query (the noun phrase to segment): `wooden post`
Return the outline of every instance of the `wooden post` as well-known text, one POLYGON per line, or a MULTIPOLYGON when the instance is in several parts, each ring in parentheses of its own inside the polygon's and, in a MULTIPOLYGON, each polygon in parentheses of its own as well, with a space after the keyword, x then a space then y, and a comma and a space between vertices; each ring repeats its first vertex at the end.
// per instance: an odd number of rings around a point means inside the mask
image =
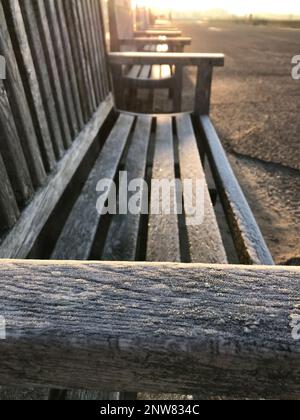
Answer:
POLYGON ((182 105, 183 75, 183 66, 181 65, 176 65, 175 69, 174 82, 173 94, 174 112, 181 112, 182 105))
POLYGON ((195 102, 195 106, 194 110, 195 114, 205 115, 209 115, 210 109, 211 90, 213 71, 213 67, 209 64, 203 64, 198 67, 197 81, 196 85, 195 102))

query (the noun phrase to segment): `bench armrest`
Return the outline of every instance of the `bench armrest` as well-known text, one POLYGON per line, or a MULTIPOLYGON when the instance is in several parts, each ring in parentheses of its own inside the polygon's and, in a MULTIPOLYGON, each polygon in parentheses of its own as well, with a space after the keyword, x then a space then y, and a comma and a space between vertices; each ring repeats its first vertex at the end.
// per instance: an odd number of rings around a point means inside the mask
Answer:
POLYGON ((108 54, 110 64, 115 65, 169 65, 192 66, 198 66, 207 65, 211 67, 217 66, 220 67, 224 66, 225 58, 224 54, 183 53, 165 53, 121 52, 113 53, 108 54))
POLYGON ((155 29, 151 29, 153 30, 136 31, 134 32, 134 36, 140 37, 141 36, 156 36, 161 35, 169 37, 177 37, 182 35, 182 32, 178 30, 173 30, 155 29))
POLYGON ((169 44, 167 45, 179 44, 190 45, 192 41, 193 40, 189 37, 180 37, 168 38, 161 36, 158 36, 154 37, 146 37, 130 38, 120 39, 120 43, 124 45, 125 44, 134 44, 138 45, 143 44, 169 44))
POLYGON ((210 107, 211 91, 213 71, 213 67, 224 67, 225 55, 217 53, 213 54, 193 53, 160 53, 128 52, 108 53, 108 59, 112 69, 113 80, 116 82, 122 78, 122 66, 147 65, 164 65, 175 66, 174 76, 176 84, 175 90, 180 97, 178 101, 179 106, 176 106, 176 112, 181 112, 181 103, 183 88, 183 68, 190 66, 197 67, 197 78, 195 92, 195 99, 194 114, 209 115, 210 107))

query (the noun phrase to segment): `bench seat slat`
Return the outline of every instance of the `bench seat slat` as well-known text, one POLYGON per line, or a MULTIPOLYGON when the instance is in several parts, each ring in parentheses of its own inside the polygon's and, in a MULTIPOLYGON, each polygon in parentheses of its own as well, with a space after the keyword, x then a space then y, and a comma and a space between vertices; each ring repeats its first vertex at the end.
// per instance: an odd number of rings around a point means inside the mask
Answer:
POLYGON ((150 75, 151 67, 150 65, 145 65, 144 67, 143 65, 141 72, 139 76, 140 79, 148 79, 150 75))
MULTIPOLYGON (((149 225, 147 251, 147 260, 162 262, 166 261, 171 262, 181 261, 179 237, 178 218, 176 214, 165 215, 152 213, 149 217, 149 225)), ((165 179, 171 181, 175 180, 175 166, 174 157, 173 136, 172 117, 168 116, 157 116, 156 141, 152 175, 152 179, 159 180, 165 179)), ((171 196, 171 210, 175 210, 175 197, 171 196)), ((159 205, 162 206, 162 193, 160 195, 159 205)), ((151 199, 151 208, 153 203, 151 199)))
POLYGON ((96 190, 97 183, 101 180, 106 179, 114 179, 126 144, 134 121, 134 117, 129 115, 121 114, 106 142, 88 178, 80 195, 71 212, 53 252, 52 259, 62 259, 69 260, 73 259, 84 260, 88 259, 90 254, 96 233, 100 216, 96 208, 97 199, 99 195, 96 190))
MULTIPOLYGON (((126 214, 128 215, 118 215, 114 216, 109 230, 102 258, 104 260, 132 261, 136 260, 140 224, 142 215, 126 214)), ((136 125, 132 140, 126 160, 125 170, 128 176, 128 183, 134 179, 145 179, 147 156, 150 138, 152 121, 152 117, 148 116, 139 116, 136 125)))
POLYGON ((141 71, 142 66, 138 65, 135 65, 134 67, 133 65, 127 74, 127 77, 130 78, 138 78, 139 75, 141 71))
MULTIPOLYGON (((216 263, 225 264, 228 262, 213 207, 211 201, 205 178, 205 174, 202 165, 195 135, 190 114, 185 114, 176 117, 176 123, 179 147, 179 157, 181 180, 188 179, 204 181, 204 217, 202 223, 198 225, 187 225, 187 229, 190 249, 191 262, 204 263, 216 263)), ((196 187, 194 182, 193 189, 193 201, 195 204, 195 199, 196 187)))

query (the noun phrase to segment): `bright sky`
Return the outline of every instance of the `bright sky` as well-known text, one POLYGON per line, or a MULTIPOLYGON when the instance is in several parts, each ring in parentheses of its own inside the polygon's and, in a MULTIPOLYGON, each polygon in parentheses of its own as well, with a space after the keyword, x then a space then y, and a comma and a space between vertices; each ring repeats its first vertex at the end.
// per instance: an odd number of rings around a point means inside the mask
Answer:
POLYGON ((247 1, 233 0, 158 0, 135 0, 137 3, 148 6, 158 8, 178 10, 198 10, 223 9, 232 13, 242 15, 252 13, 265 13, 263 12, 278 14, 296 14, 300 15, 300 0, 251 0, 247 1))

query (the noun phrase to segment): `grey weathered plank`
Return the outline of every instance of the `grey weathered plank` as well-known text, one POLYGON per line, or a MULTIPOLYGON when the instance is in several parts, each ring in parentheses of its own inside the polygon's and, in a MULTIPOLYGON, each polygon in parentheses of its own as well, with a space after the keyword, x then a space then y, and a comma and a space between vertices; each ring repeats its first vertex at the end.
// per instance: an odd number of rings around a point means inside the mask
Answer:
POLYGON ((60 198, 68 185, 93 142, 100 129, 106 121, 108 116, 112 110, 112 101, 110 96, 99 108, 89 123, 84 128, 75 140, 70 150, 58 164, 56 170, 48 180, 47 185, 37 193, 34 199, 23 212, 15 227, 13 228, 0 246, 0 258, 26 258, 28 254, 60 198))
POLYGON ((138 64, 142 65, 149 64, 164 64, 173 65, 180 64, 186 66, 198 66, 204 64, 208 64, 211 66, 224 66, 224 55, 216 53, 217 54, 193 53, 154 53, 132 52, 113 52, 109 54, 109 59, 112 64, 116 64, 123 65, 121 64, 131 65, 138 64))
POLYGON ((128 72, 126 76, 130 78, 137 78, 139 75, 141 71, 141 69, 142 67, 138 65, 134 65, 136 66, 132 66, 128 72))
MULTIPOLYGON (((180 251, 177 206, 176 194, 174 186, 170 190, 171 193, 169 197, 166 197, 167 193, 161 190, 157 199, 153 195, 155 189, 151 188, 151 208, 149 218, 149 224, 147 250, 147 261, 166 261, 175 262, 181 260, 180 251), (169 199, 170 207, 170 214, 164 214, 163 210, 163 199, 169 199)), ((175 181, 175 174, 174 151, 173 136, 172 117, 168 116, 158 116, 157 121, 155 150, 152 174, 152 179, 159 180, 165 180, 171 183, 175 181)))
POLYGON ((64 152, 64 148, 62 131, 59 123, 58 114, 52 92, 52 87, 46 63, 46 59, 39 32, 36 18, 32 8, 32 2, 18 0, 19 4, 21 8, 24 21, 28 38, 31 46, 31 50, 35 68, 37 73, 39 83, 42 95, 43 102, 52 138, 53 145, 57 158, 60 158, 64 152))
POLYGON ((126 263, 101 263, 17 261, 2 261, 0 268, 0 304, 7 321, 7 339, 0 345, 0 383, 11 386, 23 384, 86 389, 126 389, 130 391, 200 393, 205 397, 222 396, 248 398, 300 398, 300 343, 293 338, 291 326, 292 315, 299 315, 300 295, 300 269, 296 267, 252 267, 238 266, 126 263))
MULTIPOLYGON (((48 23, 50 31, 52 38, 52 44, 55 56, 57 63, 58 74, 61 81, 61 85, 62 93, 64 97, 65 101, 65 107, 71 132, 72 139, 78 134, 79 129, 79 125, 77 120, 76 109, 72 94, 71 79, 69 74, 69 70, 67 66, 65 51, 63 45, 60 29, 58 21, 58 15, 55 6, 54 0, 45 0, 44 4, 46 8, 48 23)), ((65 27, 65 32, 67 29, 65 27)))
POLYGON ((54 0, 54 5, 56 8, 58 20, 59 25, 63 44, 63 50, 65 55, 67 66, 68 74, 70 78, 70 82, 73 96, 74 100, 74 104, 79 124, 80 130, 84 124, 83 112, 81 104, 79 89, 76 77, 76 75, 79 69, 75 67, 75 61, 73 57, 70 36, 70 28, 68 28, 64 11, 63 6, 63 2, 60 0, 54 0))
POLYGON ((88 6, 89 0, 84 2, 80 2, 82 9, 84 26, 86 34, 86 38, 87 48, 86 48, 89 58, 91 69, 91 78, 93 83, 96 100, 98 105, 101 100, 101 90, 99 82, 99 78, 97 76, 97 67, 96 52, 94 48, 94 40, 93 27, 91 19, 89 5, 88 6))
POLYGON ((9 9, 11 19, 10 23, 13 27, 16 35, 16 41, 18 45, 14 45, 15 51, 20 51, 20 60, 22 60, 24 71, 22 75, 27 81, 32 100, 32 104, 29 102, 32 114, 36 115, 36 131, 39 136, 39 141, 47 170, 50 171, 53 169, 55 162, 55 156, 46 115, 44 108, 36 71, 33 61, 30 47, 26 32, 22 15, 18 0, 8 0, 10 1, 4 6, 9 9))
POLYGON ((51 32, 47 18, 44 0, 37 0, 32 2, 33 10, 36 15, 39 29, 45 53, 48 70, 50 75, 52 84, 52 95, 54 94, 55 103, 58 110, 58 118, 62 129, 65 148, 69 148, 72 143, 72 137, 67 115, 63 92, 57 64, 51 36, 51 32))
POLYGON ((0 230, 2 231, 10 228, 14 225, 17 220, 19 216, 19 211, 17 203, 7 173, 1 154, 0 155, 0 221, 0 230))
POLYGON ((82 108, 83 109, 84 121, 87 122, 90 116, 93 111, 93 106, 92 102, 91 95, 89 95, 89 89, 86 70, 84 60, 83 50, 83 46, 79 29, 78 17, 76 7, 70 2, 66 3, 66 2, 56 0, 57 7, 61 9, 60 12, 63 13, 66 19, 66 25, 68 29, 74 63, 76 70, 76 75, 79 89, 82 108))
POLYGON ((91 99, 93 104, 93 108, 97 107, 97 102, 95 90, 94 83, 92 75, 92 68, 91 59, 89 55, 87 35, 84 19, 82 2, 79 0, 70 0, 73 4, 73 9, 77 27, 80 33, 83 49, 83 61, 87 77, 89 89, 89 94, 91 95, 91 99))
POLYGON ((195 98, 195 102, 194 113, 202 115, 209 115, 210 111, 211 95, 213 68, 211 65, 206 63, 199 66, 198 70, 196 86, 195 98))
POLYGON ((241 263, 250 264, 259 264, 272 265, 274 262, 272 257, 243 192, 235 176, 220 140, 213 125, 208 116, 200 116, 200 123, 203 131, 209 158, 215 178, 235 242, 236 247, 241 263))
POLYGON ((191 261, 199 263, 214 263, 225 264, 228 262, 212 204, 207 186, 194 131, 190 114, 183 114, 176 117, 176 121, 178 140, 180 172, 181 180, 193 180, 193 187, 191 196, 193 208, 196 202, 199 204, 199 222, 193 218, 197 215, 190 217, 185 211, 185 220, 188 222, 186 227, 189 241, 191 261), (199 182, 200 190, 197 192, 196 182, 199 182))
POLYGON ((135 36, 138 37, 142 37, 146 36, 153 37, 159 36, 174 37, 180 37, 182 34, 182 32, 178 30, 167 30, 153 29, 155 30, 136 31, 134 33, 135 36))
POLYGON ((93 55, 94 53, 96 64, 96 71, 94 76, 96 79, 98 85, 99 93, 100 97, 99 98, 101 102, 104 90, 104 84, 102 67, 100 55, 100 51, 104 48, 101 46, 99 34, 97 28, 97 18, 96 14, 94 10, 94 0, 87 0, 87 7, 90 29, 91 27, 92 41, 93 46, 92 51, 93 55))
POLYGON ((52 259, 62 259, 69 260, 74 259, 83 260, 88 259, 92 248, 100 219, 102 210, 105 204, 103 202, 101 209, 96 207, 98 198, 100 197, 101 193, 107 197, 112 190, 112 184, 117 172, 118 167, 134 121, 134 117, 122 114, 119 118, 106 141, 100 154, 72 210, 60 236, 52 255, 52 259), (107 192, 101 191, 97 192, 96 188, 99 181, 106 179, 112 181, 107 192))
POLYGON ((143 68, 142 69, 139 76, 140 79, 148 79, 150 75, 151 67, 150 65, 146 65, 141 67, 143 68))
POLYGON ((28 201, 34 192, 32 183, 27 165, 21 145, 21 142, 16 127, 11 107, 8 100, 7 93, 2 80, 0 80, 0 148, 12 186, 17 201, 22 207, 28 201))
POLYGON ((105 29, 105 26, 101 4, 98 0, 94 0, 92 3, 94 7, 95 14, 98 31, 98 38, 100 48, 98 52, 100 55, 101 66, 102 72, 102 77, 103 83, 105 90, 105 96, 107 95, 110 89, 110 81, 108 73, 108 68, 106 64, 107 60, 106 54, 107 52, 107 48, 105 36, 105 32, 103 28, 105 29))
POLYGON ((169 38, 165 40, 162 41, 161 37, 135 37, 137 38, 120 39, 120 43, 122 44, 129 45, 133 45, 137 46, 141 48, 146 45, 160 45, 163 43, 167 44, 172 49, 181 46, 183 47, 191 44, 191 38, 187 37, 179 37, 169 38))
MULTIPOLYGON (((139 232, 141 221, 141 214, 130 214, 119 214, 114 216, 108 232, 102 257, 103 260, 132 261, 137 260, 137 255, 139 232)), ((134 132, 126 158, 126 162, 124 170, 127 172, 128 184, 133 180, 138 179, 145 179, 146 172, 147 156, 150 138, 152 122, 152 117, 148 116, 138 116, 134 132)), ((143 208, 144 204, 148 202, 148 191, 141 189, 141 193, 140 197, 143 197, 140 202, 140 207, 143 208)), ((128 197, 127 204, 134 194, 133 191, 128 197)))
POLYGON ((25 93, 20 74, 12 44, 6 21, 2 3, 0 3, 0 54, 4 56, 6 60, 6 70, 7 78, 4 82, 11 105, 14 110, 14 117, 16 126, 18 130, 19 137, 22 143, 23 151, 27 161, 30 173, 34 186, 37 187, 41 186, 45 182, 46 174, 41 155, 38 142, 25 93))

